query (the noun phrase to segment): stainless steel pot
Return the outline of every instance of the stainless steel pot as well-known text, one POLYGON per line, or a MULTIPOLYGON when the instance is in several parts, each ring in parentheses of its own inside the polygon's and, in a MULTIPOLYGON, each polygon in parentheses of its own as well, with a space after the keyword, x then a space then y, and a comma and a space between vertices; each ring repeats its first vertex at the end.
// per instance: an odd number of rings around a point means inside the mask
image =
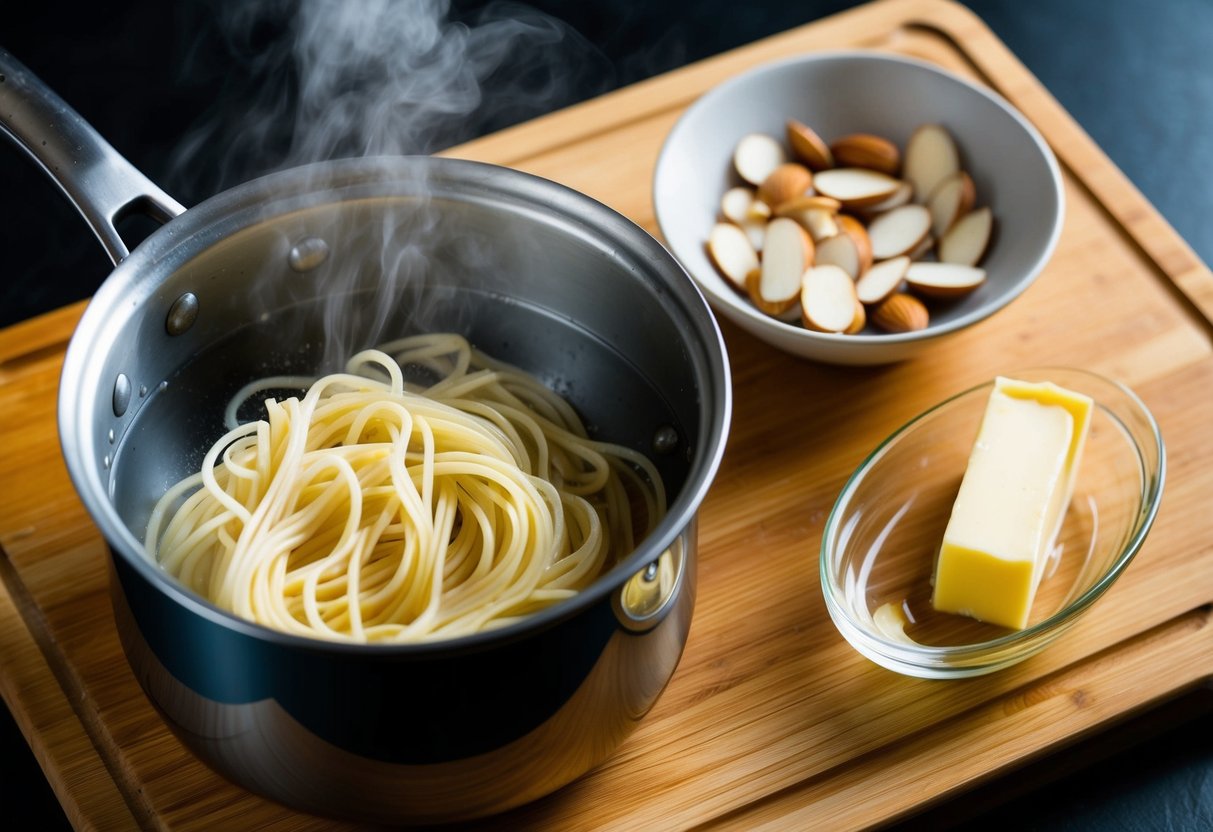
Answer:
POLYGON ((0 120, 4 130, 42 164, 83 214, 117 265, 86 310, 67 352, 60 390, 59 426, 66 465, 86 507, 111 547, 113 608, 124 649, 143 688, 179 738, 215 769, 253 790, 307 811, 393 822, 440 821, 494 813, 553 791, 604 759, 651 707, 674 671, 688 632, 695 590, 695 514, 723 455, 731 402, 727 360, 719 332, 702 298, 674 259, 640 228, 597 202, 554 183, 503 168, 454 160, 403 158, 339 161, 285 171, 237 187, 186 211, 139 173, 12 57, 0 51, 0 120), (316 371, 336 341, 355 348, 412 331, 457 329, 487 352, 535 373, 570 399, 599 435, 653 454, 672 495, 670 512, 653 535, 591 588, 570 601, 500 631, 416 646, 351 646, 292 637, 236 618, 181 588, 140 554, 149 507, 170 483, 198 467, 203 451, 221 432, 222 407, 239 386, 266 373, 316 371), (169 221, 129 254, 114 224, 129 211, 144 211, 169 221), (677 576, 671 583, 655 579, 663 559, 677 576))

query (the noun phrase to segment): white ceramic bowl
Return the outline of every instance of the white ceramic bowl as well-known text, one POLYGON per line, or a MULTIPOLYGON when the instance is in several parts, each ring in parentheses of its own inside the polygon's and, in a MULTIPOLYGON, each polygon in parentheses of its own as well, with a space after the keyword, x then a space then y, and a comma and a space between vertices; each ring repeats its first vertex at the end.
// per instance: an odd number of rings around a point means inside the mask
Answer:
POLYGON ((1045 266, 1060 234, 1065 209, 1060 171, 1051 150, 1024 117, 997 95, 924 62, 875 52, 813 53, 756 68, 709 91, 685 112, 667 138, 657 164, 654 183, 656 217, 668 247, 696 281, 717 313, 780 349, 809 359, 838 364, 879 364, 908 359, 937 340, 992 315, 1024 291, 1045 266), (803 121, 829 142, 848 133, 866 132, 887 137, 903 149, 912 131, 925 122, 945 125, 959 146, 963 167, 976 183, 977 205, 990 205, 995 218, 995 236, 982 264, 989 276, 983 285, 959 302, 932 308, 932 321, 925 330, 899 334, 880 333, 870 327, 857 335, 822 334, 766 316, 727 285, 707 257, 705 242, 718 216, 721 194, 740 182, 730 161, 738 139, 751 132, 765 132, 785 142, 785 124, 790 117, 803 121))

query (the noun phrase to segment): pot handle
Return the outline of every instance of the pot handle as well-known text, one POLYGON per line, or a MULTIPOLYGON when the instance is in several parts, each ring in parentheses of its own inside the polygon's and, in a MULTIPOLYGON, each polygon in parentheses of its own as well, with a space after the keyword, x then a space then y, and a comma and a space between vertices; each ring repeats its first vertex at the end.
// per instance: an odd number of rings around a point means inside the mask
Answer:
POLYGON ((130 253, 115 224, 130 213, 141 212, 165 223, 186 209, 153 183, 124 158, 73 109, 8 52, 0 48, 0 129, 22 148, 41 166, 75 206, 92 229, 115 265, 130 253))

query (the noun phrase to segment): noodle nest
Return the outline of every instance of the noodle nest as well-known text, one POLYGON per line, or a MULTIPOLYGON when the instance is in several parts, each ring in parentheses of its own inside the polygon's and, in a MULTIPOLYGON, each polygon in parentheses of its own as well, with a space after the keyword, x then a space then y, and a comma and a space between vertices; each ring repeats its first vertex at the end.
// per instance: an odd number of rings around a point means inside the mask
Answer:
POLYGON ((257 381, 240 391, 226 409, 228 432, 207 451, 200 472, 173 486, 154 506, 145 540, 146 555, 193 591, 238 616, 291 634, 355 642, 410 642, 455 637, 505 625, 577 594, 633 548, 665 514, 665 494, 655 466, 643 455, 621 446, 591 440, 571 405, 532 376, 474 351, 461 335, 439 334, 406 338, 351 357, 344 372, 318 378, 276 377, 257 381), (303 397, 264 398, 264 419, 239 425, 236 414, 261 393, 307 388, 303 397))

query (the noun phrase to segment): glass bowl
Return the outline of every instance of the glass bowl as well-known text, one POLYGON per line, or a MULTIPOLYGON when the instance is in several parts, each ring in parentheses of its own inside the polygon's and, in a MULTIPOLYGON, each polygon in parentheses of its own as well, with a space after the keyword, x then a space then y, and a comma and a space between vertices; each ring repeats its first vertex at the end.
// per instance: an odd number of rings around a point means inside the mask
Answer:
POLYGON ((820 576, 827 609, 844 638, 863 655, 888 669, 921 678, 962 678, 997 671, 1037 653, 1068 628, 1113 584, 1140 548, 1157 513, 1165 476, 1165 448, 1155 419, 1139 398, 1127 387, 1086 371, 1067 368, 1042 368, 1008 374, 1024 381, 1050 381, 1093 398, 1095 406, 1072 500, 1034 602, 1027 628, 1016 631, 932 610, 930 595, 935 559, 994 380, 954 396, 913 419, 880 444, 848 479, 825 525, 820 554, 820 576))

